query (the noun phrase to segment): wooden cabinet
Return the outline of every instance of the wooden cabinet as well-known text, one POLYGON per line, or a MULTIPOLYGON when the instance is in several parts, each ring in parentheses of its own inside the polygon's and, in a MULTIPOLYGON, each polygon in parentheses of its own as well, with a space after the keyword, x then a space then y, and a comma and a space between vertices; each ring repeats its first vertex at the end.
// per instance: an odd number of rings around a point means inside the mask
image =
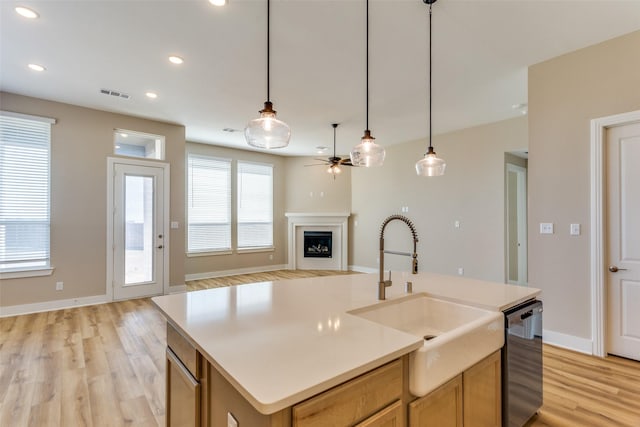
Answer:
POLYGON ((200 420, 201 387, 199 382, 195 379, 170 348, 167 348, 167 385, 166 410, 167 426, 176 427, 191 427, 200 426, 201 418, 200 420))
POLYGON ((206 405, 203 405, 205 394, 203 390, 204 374, 202 367, 202 358, 198 351, 171 325, 167 323, 166 376, 166 425, 173 427, 193 427, 206 425, 206 405))
POLYGON ((429 394, 414 401, 409 404, 409 427, 461 427, 463 424, 463 388, 462 375, 458 375, 429 394))
POLYGON ((483 360, 463 373, 463 399, 464 427, 501 427, 502 423, 501 418, 501 353, 498 351, 483 360))
MULTIPOLYGON (((294 406, 292 411, 293 421, 293 427, 351 426, 373 415, 401 399, 403 388, 403 369, 402 360, 398 359, 383 366, 294 406)), ((363 424, 367 425, 387 425, 385 424, 363 424)))
POLYGON ((355 426, 356 427, 400 427, 404 426, 404 413, 403 406, 401 401, 396 401, 396 402, 383 409, 355 426))
POLYGON ((497 351, 464 372, 425 396, 415 400, 409 404, 409 427, 415 427, 501 427, 501 366, 500 351, 497 351))

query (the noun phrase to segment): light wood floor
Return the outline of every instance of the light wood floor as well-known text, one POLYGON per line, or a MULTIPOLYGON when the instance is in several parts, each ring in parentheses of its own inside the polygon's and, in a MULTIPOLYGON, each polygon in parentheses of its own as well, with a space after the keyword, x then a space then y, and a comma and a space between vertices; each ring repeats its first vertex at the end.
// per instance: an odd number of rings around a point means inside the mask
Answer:
MULTIPOLYGON (((164 426, 165 321, 147 298, 0 319, 0 427, 39 426, 164 426)), ((614 357, 599 359, 548 346, 544 346, 544 405, 539 414, 527 427, 555 426, 597 427, 640 426, 640 363, 614 357)), ((187 283, 189 290, 284 278, 331 274, 327 272, 301 272, 283 271, 187 283)))

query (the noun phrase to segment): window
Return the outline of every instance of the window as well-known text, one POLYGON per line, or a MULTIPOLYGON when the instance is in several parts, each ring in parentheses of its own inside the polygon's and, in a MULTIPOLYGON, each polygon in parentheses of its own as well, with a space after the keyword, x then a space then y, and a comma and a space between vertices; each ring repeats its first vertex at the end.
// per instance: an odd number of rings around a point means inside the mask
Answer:
POLYGON ((55 120, 3 112, 0 115, 0 272, 47 269, 50 265, 50 129, 55 120))
POLYGON ((187 213, 188 221, 187 252, 192 253, 201 253, 231 250, 231 160, 223 159, 189 153, 187 170, 188 176, 188 188, 187 213))
POLYGON ((114 154, 124 156, 160 160, 164 160, 164 155, 165 137, 160 135, 155 135, 120 129, 115 129, 114 134, 114 154))
POLYGON ((237 217, 238 249, 263 248, 271 248, 273 244, 273 165, 242 162, 238 162, 237 204, 238 208, 237 217))

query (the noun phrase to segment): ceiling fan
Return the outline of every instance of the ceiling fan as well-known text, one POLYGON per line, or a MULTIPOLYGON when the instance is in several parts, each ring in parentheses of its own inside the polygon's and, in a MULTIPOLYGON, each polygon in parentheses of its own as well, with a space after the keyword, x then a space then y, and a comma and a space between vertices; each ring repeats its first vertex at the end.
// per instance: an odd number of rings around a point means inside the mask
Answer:
POLYGON ((327 172, 333 175, 334 177, 342 172, 340 166, 354 166, 351 162, 350 158, 345 158, 345 159, 336 156, 336 129, 338 126, 337 122, 331 125, 333 128, 333 156, 326 159, 314 159, 324 163, 317 164, 305 165, 306 166, 321 166, 328 165, 327 172))

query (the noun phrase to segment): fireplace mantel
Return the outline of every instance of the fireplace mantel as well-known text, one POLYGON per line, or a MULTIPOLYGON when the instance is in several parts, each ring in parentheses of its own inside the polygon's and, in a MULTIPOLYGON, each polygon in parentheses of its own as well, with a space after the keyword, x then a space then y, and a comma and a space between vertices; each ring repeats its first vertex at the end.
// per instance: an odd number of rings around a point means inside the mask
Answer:
POLYGON ((351 214, 347 212, 329 213, 284 213, 288 220, 288 269, 295 269, 304 268, 302 264, 308 264, 315 261, 307 260, 302 263, 300 257, 301 253, 298 235, 305 230, 310 230, 315 227, 332 230, 334 233, 333 243, 335 256, 329 261, 326 259, 319 259, 315 260, 317 266, 312 269, 323 269, 348 270, 348 219, 351 214))

